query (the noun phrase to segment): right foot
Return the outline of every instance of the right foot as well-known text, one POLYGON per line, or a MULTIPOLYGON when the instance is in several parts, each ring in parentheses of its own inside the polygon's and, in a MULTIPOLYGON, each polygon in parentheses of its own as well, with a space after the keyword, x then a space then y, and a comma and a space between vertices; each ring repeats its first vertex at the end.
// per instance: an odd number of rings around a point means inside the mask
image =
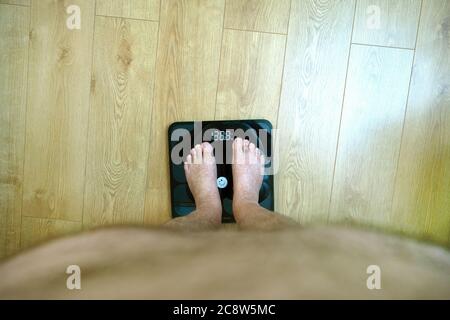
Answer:
POLYGON ((197 212, 203 215, 207 215, 213 220, 217 222, 221 222, 221 217, 222 211, 220 198, 216 182, 217 176, 216 162, 213 153, 213 148, 210 143, 205 142, 200 145, 196 145, 190 152, 186 159, 184 166, 185 173, 188 184, 195 201, 197 212))
POLYGON ((258 204, 259 192, 262 184, 264 173, 264 157, 260 150, 254 144, 240 138, 236 138, 233 143, 233 161, 232 165, 233 183, 233 187, 234 191, 233 196, 233 207, 238 206, 243 203, 253 203, 258 204))

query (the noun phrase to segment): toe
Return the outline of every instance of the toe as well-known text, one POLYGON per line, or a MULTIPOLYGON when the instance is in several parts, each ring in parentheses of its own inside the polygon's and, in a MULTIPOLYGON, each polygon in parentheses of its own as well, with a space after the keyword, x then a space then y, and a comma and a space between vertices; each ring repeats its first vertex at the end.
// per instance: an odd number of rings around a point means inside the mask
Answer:
POLYGON ((238 137, 233 141, 233 146, 235 150, 235 151, 240 152, 242 152, 243 148, 243 142, 242 138, 238 137))
POLYGON ((243 142, 242 138, 238 137, 233 141, 233 163, 237 164, 241 164, 244 163, 245 158, 244 160, 243 146, 243 142))
POLYGON ((257 164, 258 162, 258 156, 256 151, 256 147, 254 143, 249 143, 248 146, 248 159, 250 164, 257 164))
POLYGON ((201 164, 203 159, 202 158, 202 149, 201 145, 197 144, 193 150, 194 150, 194 154, 193 163, 196 164, 201 164))
POLYGON ((265 157, 263 153, 261 152, 259 152, 259 156, 258 157, 259 163, 262 163, 260 164, 265 165, 265 157))
POLYGON ((249 149, 249 140, 245 139, 243 143, 243 148, 244 152, 247 152, 249 149))
POLYGON ((259 158, 260 168, 260 173, 261 175, 265 175, 265 158, 263 154, 261 154, 259 158))
POLYGON ((197 154, 195 148, 192 148, 190 151, 191 159, 191 163, 193 164, 197 163, 198 159, 197 158, 197 154))
POLYGON ((244 153, 243 160, 244 162, 242 163, 249 164, 254 163, 252 155, 249 151, 249 142, 246 138, 243 143, 243 155, 244 153))
POLYGON ((200 144, 196 144, 194 150, 195 148, 196 154, 199 158, 200 157, 202 156, 202 148, 200 144))
POLYGON ((215 162, 215 160, 213 152, 213 148, 211 144, 207 142, 203 142, 201 146, 202 146, 203 152, 203 158, 205 161, 205 162, 210 164, 215 162))
POLYGON ((208 142, 203 142, 202 145, 201 144, 204 154, 211 154, 213 153, 213 149, 212 145, 208 142))
POLYGON ((190 167, 190 166, 192 163, 192 157, 190 153, 189 155, 187 155, 185 163, 184 161, 184 166, 185 174, 188 174, 190 167))

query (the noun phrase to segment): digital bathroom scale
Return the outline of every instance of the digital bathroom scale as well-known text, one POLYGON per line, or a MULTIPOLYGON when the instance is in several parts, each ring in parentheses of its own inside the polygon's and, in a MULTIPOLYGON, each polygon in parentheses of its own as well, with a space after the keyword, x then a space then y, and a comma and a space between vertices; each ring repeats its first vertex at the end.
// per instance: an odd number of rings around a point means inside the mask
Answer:
MULTIPOLYGON (((173 218, 185 216, 195 210, 195 203, 188 186, 184 172, 183 164, 186 157, 194 146, 203 142, 209 142, 213 145, 217 166, 217 184, 222 203, 222 222, 235 222, 232 210, 233 188, 232 171, 231 166, 233 138, 240 137, 254 143, 265 155, 266 161, 265 167, 269 169, 271 165, 272 135, 272 124, 267 120, 227 120, 225 121, 208 121, 176 122, 171 124, 168 129, 169 147, 170 170, 171 204, 173 218)), ((262 207, 270 210, 274 210, 273 174, 265 174, 259 196, 259 202, 262 207)))

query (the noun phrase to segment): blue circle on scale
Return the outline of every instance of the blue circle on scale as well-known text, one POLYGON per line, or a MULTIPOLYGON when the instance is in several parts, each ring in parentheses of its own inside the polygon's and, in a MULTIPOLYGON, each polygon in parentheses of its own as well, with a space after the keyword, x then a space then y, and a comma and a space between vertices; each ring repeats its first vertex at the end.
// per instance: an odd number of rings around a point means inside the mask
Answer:
POLYGON ((222 177, 217 178, 217 184, 218 188, 222 189, 226 187, 228 184, 228 179, 227 181, 226 177, 220 176, 222 177))

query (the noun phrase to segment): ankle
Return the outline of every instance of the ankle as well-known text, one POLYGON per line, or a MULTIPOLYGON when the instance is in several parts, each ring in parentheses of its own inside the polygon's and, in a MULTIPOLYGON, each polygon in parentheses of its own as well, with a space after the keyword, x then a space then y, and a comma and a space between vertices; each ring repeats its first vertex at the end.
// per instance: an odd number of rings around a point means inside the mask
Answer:
POLYGON ((195 198, 195 202, 197 211, 206 212, 204 213, 209 213, 212 215, 221 215, 222 209, 221 203, 219 195, 206 195, 204 196, 195 198))
POLYGON ((233 205, 233 212, 236 218, 238 219, 242 216, 249 212, 256 207, 260 207, 258 201, 253 198, 239 197, 234 197, 232 207, 233 205))
POLYGON ((219 212, 221 215, 222 209, 220 203, 211 202, 205 203, 207 202, 203 202, 196 204, 196 209, 197 211, 201 211, 203 213, 207 213, 210 215, 219 215, 219 212))
POLYGON ((218 190, 212 190, 208 192, 199 193, 195 193, 194 196, 196 207, 202 206, 206 207, 211 206, 217 207, 215 206, 220 205, 220 196, 218 190))
POLYGON ((196 205, 195 215, 197 218, 196 222, 200 222, 204 224, 221 224, 222 220, 222 209, 220 205, 212 204, 207 204, 201 203, 203 204, 196 205))
POLYGON ((233 197, 233 201, 244 203, 258 203, 259 198, 259 188, 257 188, 258 191, 249 191, 249 188, 244 188, 241 186, 233 186, 234 188, 233 197))
POLYGON ((217 209, 212 208, 208 207, 210 208, 197 208, 197 209, 194 214, 196 218, 196 223, 199 223, 205 225, 218 225, 222 223, 222 212, 217 210, 217 209))

